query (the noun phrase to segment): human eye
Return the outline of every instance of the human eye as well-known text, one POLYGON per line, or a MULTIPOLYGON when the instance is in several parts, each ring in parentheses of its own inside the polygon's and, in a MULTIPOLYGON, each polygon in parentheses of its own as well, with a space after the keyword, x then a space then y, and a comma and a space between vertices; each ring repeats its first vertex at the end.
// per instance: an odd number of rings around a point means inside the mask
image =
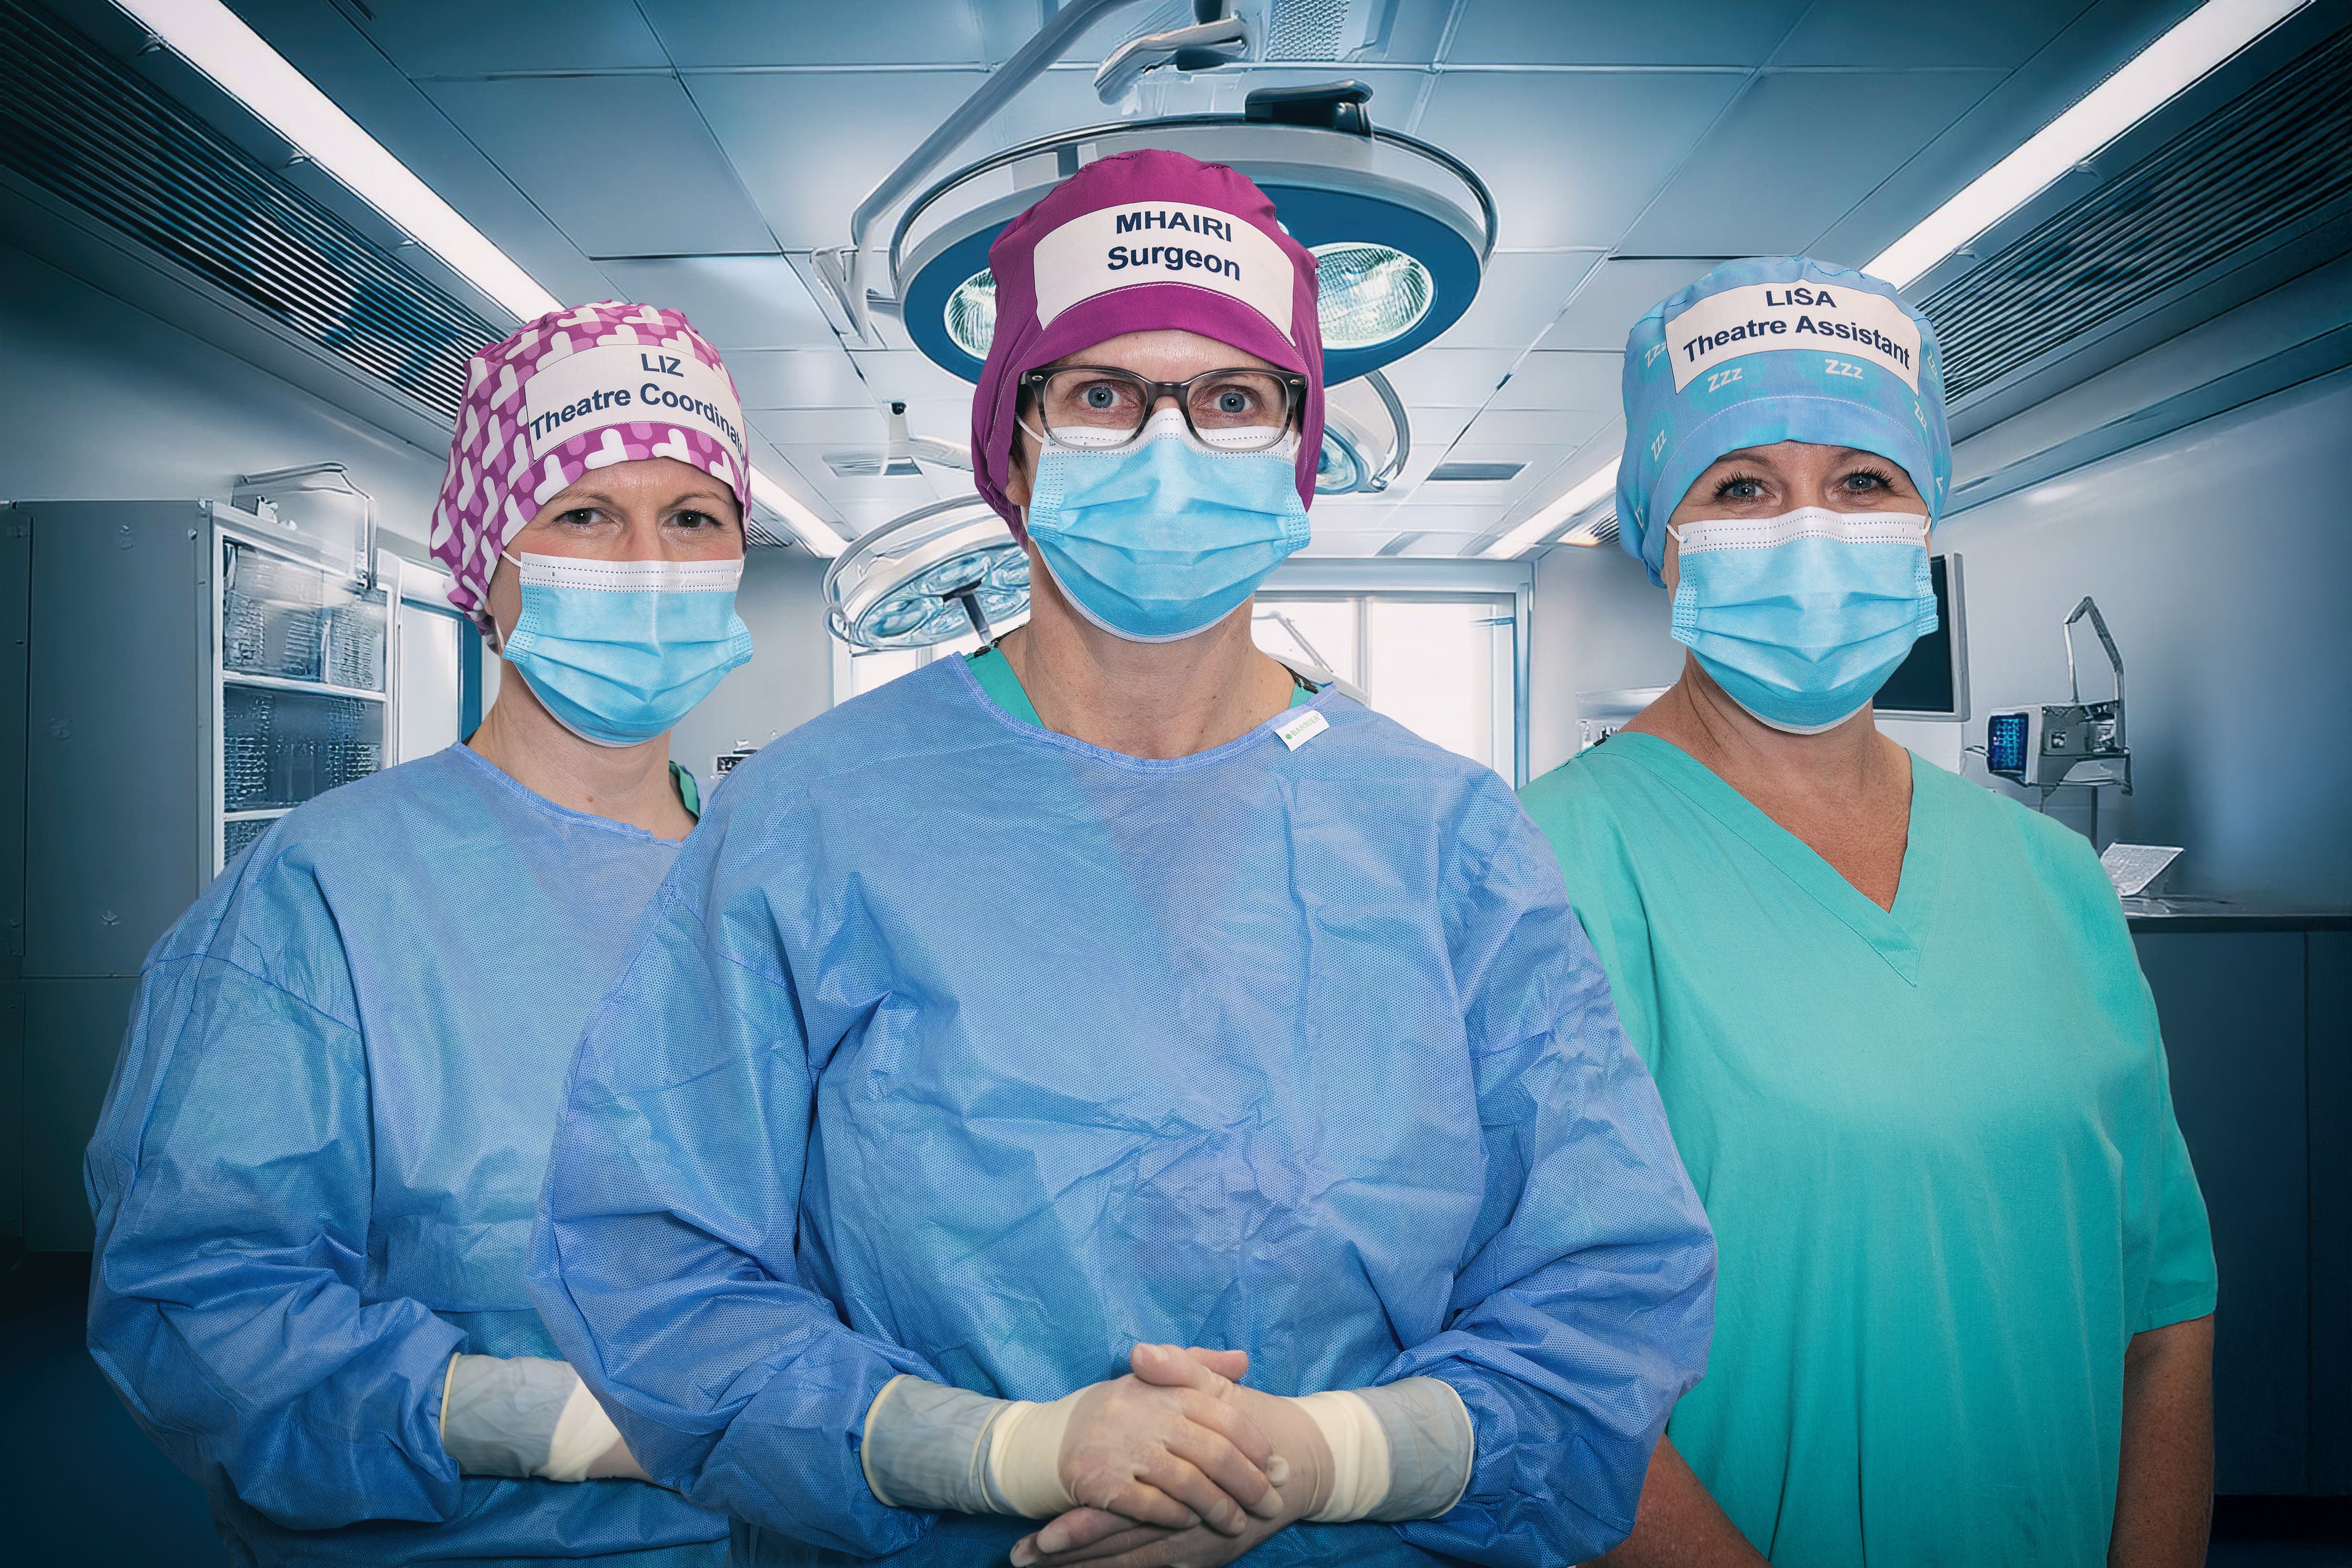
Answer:
POLYGON ((1764 492, 1761 481, 1752 476, 1736 473, 1726 476, 1718 482, 1714 491, 1714 500, 1741 501, 1761 499, 1764 492))
POLYGON ((1205 416, 1222 425, 1255 425, 1273 422, 1275 407, 1274 395, 1270 388, 1254 377, 1239 376, 1206 383, 1194 390, 1193 406, 1196 416, 1205 416))
POLYGON ((1863 494, 1891 490, 1895 488, 1892 476, 1881 469, 1864 467, 1849 472, 1839 481, 1847 493, 1863 494))

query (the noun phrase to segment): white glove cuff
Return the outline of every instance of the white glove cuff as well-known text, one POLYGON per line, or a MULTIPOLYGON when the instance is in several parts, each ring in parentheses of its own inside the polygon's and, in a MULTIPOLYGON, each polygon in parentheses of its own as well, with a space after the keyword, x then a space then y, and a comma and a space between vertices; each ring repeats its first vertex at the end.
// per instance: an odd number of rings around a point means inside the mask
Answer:
POLYGON ((1366 1519, 1384 1502, 1390 1488, 1391 1466, 1388 1440, 1378 1415, 1364 1399, 1352 1392, 1334 1391, 1302 1396, 1294 1401, 1317 1425, 1331 1454, 1333 1484, 1325 1507, 1305 1517, 1314 1522, 1346 1522, 1366 1519))
POLYGON ((561 1412, 550 1441, 547 1458, 533 1472, 538 1478, 559 1482, 577 1482, 585 1479, 590 1467, 622 1439, 617 1429, 583 1383, 577 1384, 561 1412))
POLYGON ((1047 1404, 1021 1401, 1010 1402, 988 1430, 988 1479, 991 1489, 1012 1513, 1034 1519, 1051 1519, 1078 1505, 1061 1476, 1057 1460, 1079 1394, 1047 1404))

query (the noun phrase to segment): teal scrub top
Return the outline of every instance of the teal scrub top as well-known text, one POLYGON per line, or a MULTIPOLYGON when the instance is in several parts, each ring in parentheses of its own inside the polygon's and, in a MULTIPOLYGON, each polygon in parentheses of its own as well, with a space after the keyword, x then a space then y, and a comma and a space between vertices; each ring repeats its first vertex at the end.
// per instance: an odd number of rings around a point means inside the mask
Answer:
MULTIPOLYGON (((1020 721, 1040 728, 1045 728, 1015 672, 997 647, 993 644, 967 657, 971 671, 982 692, 999 708, 1020 721)), ((1288 706, 1294 709, 1311 701, 1317 690, 1293 671, 1294 686, 1288 706)))
POLYGON ((1706 1376, 1677 1406, 1668 1434, 1733 1522, 1777 1563, 2104 1565, 2116 1499, 2126 1345, 2134 1334, 2211 1311, 2216 1280, 2206 1212, 2174 1115, 2158 1021, 2118 901, 2085 838, 1916 757, 1908 843, 1891 913, 1686 752, 1651 735, 1622 732, 1520 792, 1559 856, 1571 902, 1603 962, 1628 1037, 1654 1071, 1678 1146, 1719 1241, 1717 1325, 1706 1376))

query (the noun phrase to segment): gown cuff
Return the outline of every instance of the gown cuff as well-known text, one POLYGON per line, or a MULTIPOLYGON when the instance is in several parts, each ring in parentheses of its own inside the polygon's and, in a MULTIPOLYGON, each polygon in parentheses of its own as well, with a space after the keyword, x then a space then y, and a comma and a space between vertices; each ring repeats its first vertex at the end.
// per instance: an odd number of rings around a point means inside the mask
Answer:
POLYGON ((1387 1494, 1364 1518, 1384 1522, 1434 1519, 1451 1511, 1469 1485, 1475 1458, 1475 1430, 1460 1394, 1443 1379, 1423 1376, 1356 1391, 1376 1416, 1387 1443, 1390 1468, 1387 1494))

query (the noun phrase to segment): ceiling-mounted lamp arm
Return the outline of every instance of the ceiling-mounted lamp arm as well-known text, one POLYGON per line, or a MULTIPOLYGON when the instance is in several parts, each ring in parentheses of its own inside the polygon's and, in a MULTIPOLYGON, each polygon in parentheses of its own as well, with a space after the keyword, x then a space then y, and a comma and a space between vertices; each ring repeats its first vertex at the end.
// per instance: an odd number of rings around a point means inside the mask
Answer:
POLYGON ((1394 447, 1387 463, 1371 477, 1370 489, 1376 491, 1385 490, 1389 483, 1404 471, 1411 455, 1411 430, 1408 412, 1383 373, 1375 369, 1362 377, 1381 400, 1391 418, 1396 434, 1394 447))
POLYGON ((1247 20, 1239 16, 1220 16, 1186 26, 1131 39, 1105 58, 1093 79, 1097 97, 1107 106, 1115 106, 1129 95, 1147 72, 1169 65, 1186 70, 1212 68, 1244 56, 1252 45, 1252 35, 1247 20))
POLYGON ((1136 4, 1139 0, 1066 0, 1047 23, 953 111, 903 162, 871 190, 852 215, 845 278, 839 268, 818 269, 837 296, 851 325, 861 339, 867 337, 870 321, 866 296, 866 241, 874 222, 913 190, 920 181, 1066 51, 1081 35, 1109 12, 1136 4))
POLYGON ((2115 741, 2119 747, 2126 742, 2124 724, 2125 668, 2119 651, 2093 598, 2086 595, 2064 622, 2071 700, 2079 705, 2081 701, 2073 639, 2074 626, 2087 615, 2111 664, 2115 690, 2115 741))

